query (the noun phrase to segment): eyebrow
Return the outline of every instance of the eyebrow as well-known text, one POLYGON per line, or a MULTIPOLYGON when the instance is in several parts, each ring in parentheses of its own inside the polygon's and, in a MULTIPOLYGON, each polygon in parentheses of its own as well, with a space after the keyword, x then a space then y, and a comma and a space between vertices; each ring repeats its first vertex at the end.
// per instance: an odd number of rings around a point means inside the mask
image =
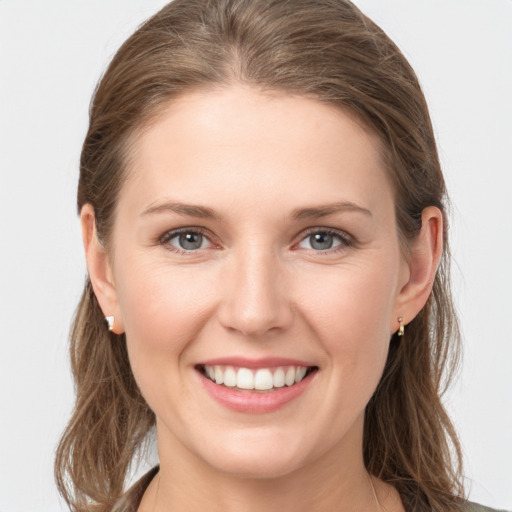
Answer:
MULTIPOLYGON (((187 216, 199 218, 206 218, 216 220, 220 220, 221 216, 211 208, 203 206, 189 204, 173 201, 166 201, 166 202, 154 204, 150 206, 142 212, 141 216, 164 213, 175 213, 183 216, 187 216)), ((298 220, 315 219, 325 217, 337 213, 345 211, 350 211, 362 213, 367 216, 372 216, 371 211, 352 202, 345 201, 312 207, 302 208, 297 208, 292 211, 292 218, 298 220)))
POLYGON ((317 206, 316 207, 300 208, 293 210, 292 217, 298 220, 315 219, 325 217, 339 212, 348 211, 358 212, 370 217, 372 217, 372 212, 368 209, 351 202, 345 201, 340 202, 317 206))
POLYGON ((173 201, 167 201, 162 203, 154 204, 150 206, 142 212, 141 216, 163 213, 175 213, 180 215, 200 218, 219 219, 221 218, 212 208, 196 205, 187 204, 173 201))

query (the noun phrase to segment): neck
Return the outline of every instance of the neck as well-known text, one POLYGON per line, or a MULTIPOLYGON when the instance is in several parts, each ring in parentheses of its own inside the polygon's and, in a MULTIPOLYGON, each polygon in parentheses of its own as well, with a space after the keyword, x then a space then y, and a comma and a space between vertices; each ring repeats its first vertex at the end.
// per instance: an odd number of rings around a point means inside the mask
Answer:
MULTIPOLYGON (((168 510, 179 512, 202 512, 206 510, 213 512, 272 512, 291 510, 298 512, 333 512, 379 511, 371 483, 362 459, 362 439, 360 435, 354 436, 332 450, 286 474, 269 477, 252 477, 223 472, 209 465, 167 435, 159 428, 160 474, 152 483, 139 509, 140 512, 162 512, 168 510)), ((382 484, 377 483, 377 494, 382 484)))

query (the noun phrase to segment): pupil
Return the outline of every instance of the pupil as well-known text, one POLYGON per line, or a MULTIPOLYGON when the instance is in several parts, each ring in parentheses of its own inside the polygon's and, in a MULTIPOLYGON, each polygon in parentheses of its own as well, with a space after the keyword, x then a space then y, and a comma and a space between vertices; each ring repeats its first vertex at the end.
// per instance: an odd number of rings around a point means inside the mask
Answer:
POLYGON ((192 250, 199 249, 202 244, 202 235, 199 233, 182 233, 179 238, 179 242, 181 247, 186 250, 192 250))
POLYGON ((311 245, 314 249, 319 250, 327 250, 333 247, 333 236, 326 233, 317 233, 311 236, 311 245))

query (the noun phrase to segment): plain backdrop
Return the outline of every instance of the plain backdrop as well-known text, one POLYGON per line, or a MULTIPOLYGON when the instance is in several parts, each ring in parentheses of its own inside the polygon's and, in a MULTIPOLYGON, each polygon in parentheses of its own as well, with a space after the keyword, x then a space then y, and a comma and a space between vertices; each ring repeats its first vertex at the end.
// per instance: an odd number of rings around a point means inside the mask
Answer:
MULTIPOLYGON (((80 148, 86 129, 89 100, 95 84, 119 45, 142 21, 165 4, 164 0, 0 0, 0 499, 0 512, 64 511, 53 482, 53 451, 73 405, 73 388, 67 354, 69 324, 86 274, 74 201, 80 148)), ((356 0, 356 4, 386 30, 408 57, 419 76, 429 102, 454 211, 451 219, 456 298, 463 326, 465 353, 464 366, 459 380, 446 399, 463 444, 470 498, 488 505, 512 508, 512 269, 512 162, 512 0, 356 0)))

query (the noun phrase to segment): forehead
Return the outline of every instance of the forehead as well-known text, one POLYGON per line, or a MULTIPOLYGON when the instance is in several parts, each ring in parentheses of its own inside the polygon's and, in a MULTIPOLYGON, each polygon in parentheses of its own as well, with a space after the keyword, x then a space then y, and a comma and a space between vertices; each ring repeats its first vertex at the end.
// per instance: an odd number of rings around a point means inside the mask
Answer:
POLYGON ((121 192, 121 201, 127 196, 141 208, 170 194, 175 199, 213 203, 229 199, 233 204, 237 198, 249 205, 260 199, 291 208, 294 201, 323 202, 357 199, 368 207, 382 199, 391 200, 391 190, 381 158, 379 138, 359 123, 353 115, 329 104, 305 97, 275 92, 265 93, 243 85, 220 89, 189 93, 171 102, 134 140, 127 181, 121 192))

